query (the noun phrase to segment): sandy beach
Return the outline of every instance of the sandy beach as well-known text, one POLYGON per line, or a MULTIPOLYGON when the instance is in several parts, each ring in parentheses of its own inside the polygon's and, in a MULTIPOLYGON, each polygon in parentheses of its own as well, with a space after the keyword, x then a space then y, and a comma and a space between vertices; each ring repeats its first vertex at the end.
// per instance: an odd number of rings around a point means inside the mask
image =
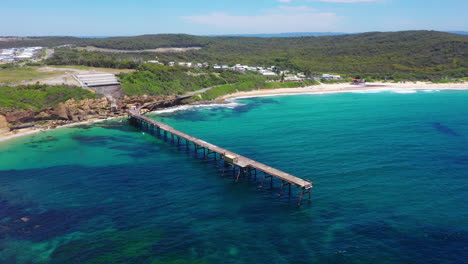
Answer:
POLYGON ((239 92, 222 96, 219 100, 247 97, 269 96, 276 95, 299 94, 311 94, 332 93, 355 92, 371 92, 392 91, 404 93, 411 93, 417 90, 463 90, 468 89, 468 82, 460 83, 437 84, 422 82, 400 83, 388 83, 376 82, 374 83, 368 83, 364 85, 353 85, 348 83, 330 84, 324 84, 304 87, 294 88, 263 89, 245 92, 239 92))
MULTIPOLYGON (((239 92, 222 96, 213 102, 224 103, 229 99, 254 97, 283 95, 306 94, 344 93, 345 92, 370 92, 393 91, 401 93, 412 93, 418 90, 468 90, 468 82, 460 83, 436 84, 423 82, 407 83, 386 83, 376 82, 363 85, 352 85, 348 83, 332 84, 323 84, 319 85, 296 88, 263 89, 245 92, 239 92)), ((0 134, 0 142, 23 136, 24 136, 49 130, 51 130, 43 127, 32 127, 34 128, 29 128, 12 131, 4 134, 0 134)), ((114 118, 109 118, 107 119, 96 119, 90 120, 58 126, 56 128, 73 126, 94 123, 109 120, 114 118)), ((178 106, 177 108, 197 107, 195 105, 191 105, 189 106, 178 106)))

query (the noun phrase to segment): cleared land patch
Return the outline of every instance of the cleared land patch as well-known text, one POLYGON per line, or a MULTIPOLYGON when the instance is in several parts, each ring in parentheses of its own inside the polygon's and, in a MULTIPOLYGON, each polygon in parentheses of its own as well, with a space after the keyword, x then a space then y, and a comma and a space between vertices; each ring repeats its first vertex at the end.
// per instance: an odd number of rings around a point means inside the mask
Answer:
POLYGON ((177 53, 189 51, 198 50, 202 49, 202 47, 195 47, 175 48, 161 48, 153 49, 133 50, 129 50, 113 49, 103 48, 91 47, 87 47, 82 49, 89 51, 105 52, 116 53, 141 53, 145 52, 164 53, 177 53))
POLYGON ((39 79, 53 77, 62 75, 64 72, 59 70, 55 71, 51 71, 47 72, 39 70, 39 67, 20 67, 16 68, 0 70, 0 84, 23 84, 21 83, 39 79))
POLYGON ((49 85, 68 85, 79 86, 79 83, 72 76, 76 74, 86 74, 109 73, 116 74, 133 72, 136 70, 126 69, 121 69, 101 68, 82 66, 48 66, 44 67, 21 67, 10 69, 0 70, 0 84, 5 84, 11 86, 33 84, 37 83, 49 85))
POLYGON ((54 66, 44 67, 39 70, 44 71, 65 71, 69 70, 88 71, 101 72, 117 74, 120 73, 126 73, 133 72, 136 70, 130 69, 121 69, 105 68, 95 67, 76 65, 52 65, 54 66))

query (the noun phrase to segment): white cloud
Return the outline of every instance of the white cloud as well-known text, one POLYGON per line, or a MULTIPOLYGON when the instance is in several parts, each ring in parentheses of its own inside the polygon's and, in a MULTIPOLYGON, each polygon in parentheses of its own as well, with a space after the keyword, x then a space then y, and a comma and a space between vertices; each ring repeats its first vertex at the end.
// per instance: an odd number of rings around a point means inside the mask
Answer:
MULTIPOLYGON (((362 3, 371 2, 375 2, 384 1, 382 0, 304 0, 307 2, 320 2, 337 3, 362 3)), ((287 3, 292 3, 293 0, 278 0, 278 2, 287 3)))
MULTIPOLYGON (((323 2, 340 3, 356 3, 373 2, 377 2, 382 0, 307 0, 307 2, 312 2, 316 1, 323 2)), ((290 1, 291 3, 291 0, 290 1)))
POLYGON ((280 6, 276 8, 264 11, 260 14, 256 15, 234 15, 222 12, 215 12, 207 14, 182 17, 183 19, 194 23, 212 26, 217 31, 221 31, 227 33, 269 33, 292 32, 309 32, 332 31, 337 30, 341 20, 339 16, 334 13, 323 12, 304 6, 280 6))

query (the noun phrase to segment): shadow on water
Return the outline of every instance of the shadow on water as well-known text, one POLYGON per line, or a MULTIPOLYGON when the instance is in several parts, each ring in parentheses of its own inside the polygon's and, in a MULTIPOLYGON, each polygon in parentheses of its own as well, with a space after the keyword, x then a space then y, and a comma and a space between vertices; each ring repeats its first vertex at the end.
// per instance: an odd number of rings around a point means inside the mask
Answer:
POLYGON ((121 121, 123 122, 111 121, 103 122, 95 124, 94 128, 95 127, 97 127, 111 130, 115 130, 124 132, 128 132, 133 130, 133 127, 129 125, 128 121, 126 120, 121 121))
POLYGON ((94 234, 93 237, 76 240, 70 242, 59 246, 52 254, 52 263, 133 263, 149 263, 149 259, 154 259, 153 248, 161 238, 161 230, 154 227, 139 227, 129 230, 118 230, 106 231, 94 234), (99 243, 90 241, 90 239, 98 240, 99 243), (92 250, 89 249, 92 245, 92 250))
MULTIPOLYGON (((411 227, 417 227, 409 229, 398 229, 383 220, 370 222, 363 224, 355 224, 350 227, 351 231, 358 237, 364 237, 363 241, 368 241, 361 245, 363 249, 367 248, 370 250, 375 247, 375 241, 384 240, 388 242, 386 246, 380 250, 385 255, 393 255, 393 259, 387 259, 387 263, 409 263, 417 259, 422 261, 419 263, 463 263, 468 257, 468 253, 463 246, 468 244, 468 232, 456 227, 443 226, 443 227, 428 225, 424 223, 412 221, 411 227), (390 253, 391 250, 399 251, 397 255, 390 253)), ((405 222, 411 221, 405 218, 405 222)))
POLYGON ((460 137, 461 135, 452 129, 438 122, 433 122, 432 125, 437 131, 443 134, 449 135, 457 137, 460 137))
POLYGON ((117 137, 109 136, 88 136, 78 135, 76 136, 72 136, 72 139, 78 142, 79 142, 80 145, 85 145, 100 146, 109 144, 110 141, 117 141, 118 139, 117 137))
POLYGON ((105 129, 122 131, 127 132, 132 130, 132 128, 128 126, 128 124, 127 120, 122 120, 122 122, 112 120, 108 121, 100 122, 89 124, 77 125, 72 127, 72 128, 77 129, 88 130, 96 128, 101 128, 105 129))
POLYGON ((34 135, 30 138, 33 139, 23 145, 28 146, 26 147, 33 148, 35 149, 38 148, 42 148, 45 144, 54 142, 59 141, 59 139, 55 137, 51 136, 48 136, 44 138, 36 139, 36 135, 34 135))
POLYGON ((83 222, 90 218, 99 214, 104 209, 97 206, 89 207, 70 207, 58 210, 49 210, 43 211, 38 209, 36 205, 30 204, 14 205, 3 199, 0 203, 0 220, 1 218, 0 239, 6 236, 20 240, 27 240, 36 242, 49 240, 57 236, 61 236, 71 232, 83 222))
POLYGON ((122 143, 133 144, 133 143, 132 139, 128 139, 124 137, 112 136, 103 136, 97 135, 99 136, 83 135, 75 135, 71 137, 71 138, 76 141, 81 145, 90 145, 95 146, 108 145, 112 143, 122 143))

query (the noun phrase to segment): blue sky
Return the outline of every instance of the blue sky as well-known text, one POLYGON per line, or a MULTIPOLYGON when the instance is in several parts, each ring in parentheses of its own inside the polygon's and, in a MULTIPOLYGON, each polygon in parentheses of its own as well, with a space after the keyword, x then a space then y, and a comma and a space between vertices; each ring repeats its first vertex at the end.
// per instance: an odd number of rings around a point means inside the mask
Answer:
POLYGON ((446 31, 451 30, 468 31, 468 0, 168 0, 0 0, 0 36, 34 36, 57 35, 92 36, 119 36, 164 33, 183 33, 203 35, 212 34, 260 33, 307 32, 348 32, 391 31, 421 29, 426 29, 446 31))

